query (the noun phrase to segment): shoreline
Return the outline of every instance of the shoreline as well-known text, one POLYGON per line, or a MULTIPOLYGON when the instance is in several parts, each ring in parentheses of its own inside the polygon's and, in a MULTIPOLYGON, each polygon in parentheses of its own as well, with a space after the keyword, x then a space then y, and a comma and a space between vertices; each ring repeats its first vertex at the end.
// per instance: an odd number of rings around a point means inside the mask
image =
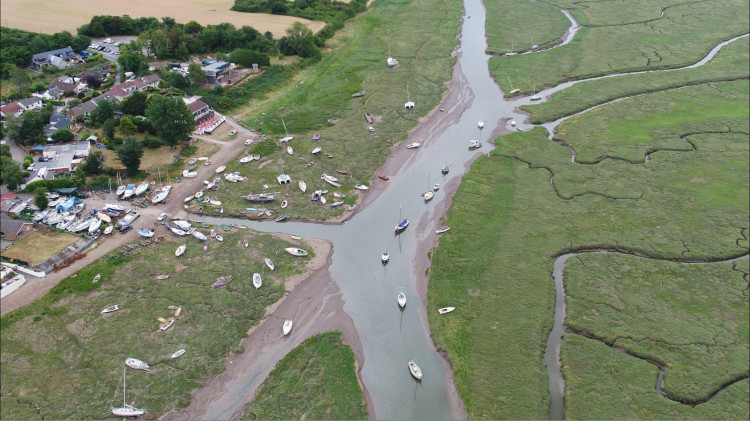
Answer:
POLYGON ((365 358, 359 336, 352 320, 345 311, 341 291, 330 275, 329 268, 332 261, 333 247, 327 240, 315 239, 305 239, 300 243, 308 245, 315 251, 315 256, 304 273, 289 278, 285 283, 285 296, 268 307, 260 323, 248 330, 248 335, 239 342, 244 349, 242 354, 228 354, 225 363, 226 371, 203 380, 203 385, 192 393, 188 407, 169 411, 158 419, 167 420, 190 419, 238 419, 247 415, 244 410, 245 405, 253 400, 260 386, 279 361, 303 341, 315 335, 336 330, 342 332, 342 341, 350 346, 355 357, 355 368, 367 405, 369 419, 376 419, 371 398, 361 378, 361 368, 364 364, 365 358), (294 328, 288 337, 282 336, 281 328, 284 319, 295 319, 294 328), (232 398, 234 402, 228 406, 222 404, 232 398))

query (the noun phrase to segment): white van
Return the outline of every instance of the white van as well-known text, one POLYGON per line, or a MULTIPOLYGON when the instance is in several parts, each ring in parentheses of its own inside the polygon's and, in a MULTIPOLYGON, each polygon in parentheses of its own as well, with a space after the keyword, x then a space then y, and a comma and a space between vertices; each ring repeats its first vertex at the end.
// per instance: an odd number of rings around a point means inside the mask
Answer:
POLYGON ((112 39, 111 38, 107 38, 102 42, 107 43, 112 43, 112 39))

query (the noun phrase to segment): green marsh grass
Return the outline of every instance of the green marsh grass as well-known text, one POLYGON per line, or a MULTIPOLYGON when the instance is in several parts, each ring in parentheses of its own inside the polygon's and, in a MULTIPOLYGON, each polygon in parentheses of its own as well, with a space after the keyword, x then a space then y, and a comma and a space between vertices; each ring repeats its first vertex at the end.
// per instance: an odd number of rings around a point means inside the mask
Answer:
MULTIPOLYGON (((694 111, 703 109, 702 101, 731 102, 748 97, 746 82, 725 82, 708 95, 704 86, 689 87, 671 92, 670 102, 679 104, 693 120, 688 128, 701 130, 693 135, 697 151, 656 151, 648 164, 624 161, 629 155, 642 156, 648 145, 665 145, 684 134, 684 125, 671 125, 673 110, 656 106, 667 99, 657 94, 642 96, 636 107, 624 100, 570 122, 566 133, 595 126, 600 130, 586 131, 586 139, 575 137, 584 144, 604 150, 613 150, 611 157, 596 164, 571 163, 569 150, 547 139, 545 129, 509 134, 496 140, 499 146, 487 157, 480 157, 464 177, 445 222, 452 230, 442 235, 432 261, 428 293, 428 316, 435 345, 446 350, 452 362, 457 386, 471 418, 498 419, 540 419, 548 417, 549 395, 543 353, 552 320, 555 291, 551 275, 553 258, 568 251, 602 248, 615 249, 665 259, 721 260, 746 253, 749 206, 748 145, 747 134, 748 108, 736 106, 722 121, 694 111), (627 118, 637 134, 640 121, 656 121, 662 116, 665 125, 650 128, 651 141, 613 137, 610 132, 627 118), (457 307, 455 312, 438 316, 437 309, 449 305, 457 307), (737 132, 725 132, 726 126, 737 127, 737 132)), ((730 373, 747 371, 747 363, 732 359, 730 373)), ((581 395, 575 403, 569 395, 565 403, 585 407, 589 402, 581 395)), ((629 414, 614 412, 599 416, 605 418, 629 418, 629 414)), ((715 372, 714 382, 721 382, 722 376, 715 372)), ((624 399, 633 398, 623 391, 624 399)))
POLYGON ((366 404, 362 390, 358 382, 354 355, 350 347, 342 342, 341 332, 336 331, 314 336, 306 340, 282 358, 260 387, 253 401, 245 406, 248 419, 299 419, 364 420, 368 419, 366 404))
MULTIPOLYGON (((750 23, 750 13, 747 0, 713 1, 675 4, 671 2, 655 2, 647 0, 640 0, 619 4, 608 2, 582 4, 564 1, 552 2, 570 9, 573 16, 581 16, 584 27, 579 30, 571 43, 542 53, 492 57, 489 64, 492 75, 506 93, 510 91, 507 79, 509 76, 514 86, 527 95, 536 84, 537 90, 573 79, 582 79, 614 73, 659 69, 670 69, 687 66, 700 60, 720 42, 745 33, 750 23), (661 8, 666 8, 665 19, 660 19, 661 8)), ((535 28, 546 27, 530 25, 528 19, 510 19, 506 14, 498 13, 488 18, 487 25, 495 35, 489 39, 489 51, 504 51, 516 34, 528 31, 527 27, 535 28)), ((498 9, 514 8, 516 2, 498 0, 498 9)), ((561 38, 569 23, 556 35, 561 38)), ((537 29, 541 35, 548 29, 537 29)), ((541 10, 544 5, 535 6, 541 10)))
POLYGON ((750 383, 747 379, 735 383, 725 389, 711 401, 694 406, 685 405, 665 398, 655 391, 658 371, 656 366, 641 359, 631 357, 604 344, 576 335, 567 335, 562 345, 561 354, 565 362, 564 370, 566 390, 566 419, 573 419, 724 419, 748 419, 748 395, 750 391, 750 383))
POLYGON ((151 372, 128 370, 128 397, 154 417, 172 409, 186 406, 192 390, 201 386, 200 380, 224 370, 225 358, 230 351, 241 351, 239 343, 249 329, 261 320, 266 307, 284 296, 283 281, 289 277, 302 272, 309 258, 295 258, 282 251, 291 244, 268 235, 241 230, 221 231, 225 242, 210 242, 204 254, 203 244, 192 238, 175 242, 170 234, 162 244, 139 247, 125 257, 119 249, 77 272, 75 277, 66 278, 45 296, 30 305, 4 315, 1 321, 2 388, 3 402, 0 415, 3 419, 26 418, 30 402, 39 405, 38 415, 50 419, 111 417, 110 405, 117 403, 125 357, 139 358, 151 365, 151 372), (169 306, 182 306, 182 317, 166 332, 160 331, 157 317, 168 318, 175 312, 169 306), (211 285, 219 276, 233 275, 234 279, 224 288, 212 289, 211 285), (257 271, 263 275, 263 286, 257 290, 252 285, 252 274, 257 271), (117 303, 122 310, 105 316, 99 313, 104 307, 117 303), (263 267, 263 257, 271 257, 277 267, 273 273, 263 267), (185 242, 188 248, 181 258, 174 257, 175 248, 185 242), (182 347, 187 353, 172 361, 170 355, 182 347), (244 249, 241 241, 246 238, 252 246, 244 249), (96 284, 91 282, 98 272, 102 279, 96 284), (155 280, 161 273, 170 277, 161 281, 155 280))

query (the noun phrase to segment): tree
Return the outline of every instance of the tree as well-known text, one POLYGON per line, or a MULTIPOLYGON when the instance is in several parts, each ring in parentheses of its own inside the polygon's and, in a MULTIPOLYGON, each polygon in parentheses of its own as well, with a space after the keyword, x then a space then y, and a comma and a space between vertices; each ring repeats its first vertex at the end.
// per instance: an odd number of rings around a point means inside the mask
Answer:
POLYGON ((92 74, 88 74, 86 78, 86 82, 88 86, 92 87, 94 89, 98 89, 101 87, 102 83, 100 79, 96 76, 92 74))
POLYGON ((21 135, 21 128, 22 122, 20 118, 12 114, 8 114, 5 118, 6 122, 6 126, 7 134, 8 138, 17 143, 22 143, 23 139, 21 135))
POLYGON ((195 121, 193 116, 181 98, 174 96, 165 97, 161 96, 155 96, 150 102, 146 112, 147 116, 149 120, 157 131, 158 136, 168 145, 172 148, 181 140, 187 139, 195 128, 195 121))
POLYGON ((105 100, 100 102, 97 106, 91 113, 90 117, 94 123, 102 124, 109 119, 114 118, 114 104, 110 101, 105 100))
POLYGON ((143 53, 143 44, 137 40, 133 40, 128 44, 120 47, 121 54, 118 58, 118 62, 120 65, 121 72, 132 72, 138 75, 140 75, 144 73, 148 67, 143 53))
POLYGON ((187 77, 192 85, 199 85, 205 82, 205 72, 201 69, 201 64, 197 63, 190 63, 188 67, 188 73, 187 77))
POLYGON ((300 22, 293 22, 295 23, 286 30, 286 36, 281 38, 278 43, 280 52, 286 55, 297 55, 304 58, 310 57, 319 58, 321 54, 314 41, 314 37, 312 31, 300 22))
POLYGON ((231 61, 243 67, 250 68, 252 67, 252 64, 256 63, 263 66, 267 66, 270 64, 270 60, 268 56, 262 53, 255 51, 240 48, 235 50, 231 54, 231 61))
POLYGON ((72 141, 74 138, 74 134, 68 129, 64 128, 58 130, 53 133, 50 137, 56 141, 59 142, 63 143, 72 141))
POLYGON ((81 167, 87 174, 91 174, 93 175, 101 173, 102 166, 104 161, 103 156, 101 152, 97 150, 92 152, 88 157, 81 167))
POLYGON ((115 138, 115 132, 116 122, 114 118, 110 118, 106 120, 102 126, 102 129, 105 136, 111 139, 115 138))
POLYGON ((120 106, 121 110, 124 114, 136 116, 145 116, 147 94, 141 91, 137 91, 124 99, 120 106))
POLYGON ((37 208, 41 210, 46 209, 49 201, 46 195, 47 193, 47 188, 39 186, 34 191, 35 196, 34 198, 34 202, 37 208))
POLYGON ((188 83, 186 79, 180 72, 174 71, 170 71, 166 79, 172 87, 176 88, 181 89, 188 87, 188 83))
POLYGON ((138 173, 142 157, 144 152, 141 144, 132 137, 128 137, 123 144, 116 150, 116 154, 123 165, 125 166, 127 175, 132 177, 138 173))
POLYGON ((23 181, 23 174, 18 163, 6 156, 2 156, 0 159, 0 184, 6 184, 9 190, 15 190, 23 181))
POLYGON ((120 119, 120 123, 118 129, 122 134, 126 135, 130 135, 134 134, 137 130, 136 124, 132 121, 130 117, 125 116, 120 119))
POLYGON ((45 125, 49 120, 49 115, 45 121, 41 111, 31 110, 25 112, 21 117, 21 124, 20 135, 22 140, 32 139, 43 135, 45 125))
POLYGON ((19 97, 23 97, 23 92, 29 87, 31 83, 31 79, 28 73, 25 69, 19 68, 17 67, 11 71, 10 76, 11 81, 16 85, 18 89, 18 93, 19 97))

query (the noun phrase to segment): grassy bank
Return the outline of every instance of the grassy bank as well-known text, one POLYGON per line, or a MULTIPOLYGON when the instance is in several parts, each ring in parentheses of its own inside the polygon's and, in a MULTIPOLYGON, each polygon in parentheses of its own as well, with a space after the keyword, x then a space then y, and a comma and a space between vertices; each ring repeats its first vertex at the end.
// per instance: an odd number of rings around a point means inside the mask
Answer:
MULTIPOLYGON (((507 78, 510 77, 514 87, 528 95, 536 84, 537 90, 573 79, 581 79, 620 72, 676 68, 692 64, 703 58, 719 42, 747 32, 750 21, 750 14, 747 0, 713 1, 677 4, 665 1, 638 0, 617 4, 607 2, 581 4, 570 1, 555 1, 550 3, 570 9, 572 14, 583 27, 578 31, 572 43, 545 52, 505 57, 492 57, 490 61, 491 73, 506 93, 510 91, 507 78), (664 8, 664 20, 660 17, 664 8)), ((488 48, 492 51, 508 51, 507 45, 520 34, 535 30, 540 38, 549 30, 543 25, 529 25, 530 18, 510 19, 506 13, 498 13, 487 19, 487 26, 492 28, 488 48)), ((514 9, 517 3, 507 0, 491 0, 488 7, 503 10, 514 9)), ((534 6, 541 17, 548 6, 540 3, 534 6)), ((556 27, 560 38, 568 27, 561 29, 556 27)))
POLYGON ((309 258, 295 258, 282 251, 291 244, 274 237, 245 230, 220 231, 224 236, 224 242, 209 241, 207 253, 202 250, 204 244, 193 238, 179 239, 158 229, 156 234, 166 236, 160 245, 139 246, 124 256, 124 250, 117 250, 64 280, 38 301, 4 316, 1 321, 2 389, 3 403, 0 414, 3 419, 41 418, 74 419, 111 417, 110 405, 118 403, 124 359, 130 357, 141 359, 151 366, 151 372, 129 371, 127 382, 128 399, 149 410, 149 417, 157 417, 168 410, 187 405, 192 390, 200 386, 200 379, 223 371, 226 354, 244 352, 238 343, 264 315, 266 307, 282 297, 284 279, 303 271, 309 258), (181 306, 181 315, 169 330, 161 332, 157 318, 168 318, 176 312, 168 306, 181 306), (219 276, 235 277, 225 288, 210 288, 219 276), (257 271, 263 275, 263 286, 256 290, 251 283, 252 273, 257 271), (276 266, 274 273, 263 268, 263 257, 272 257, 276 266), (107 315, 99 314, 103 307, 118 304, 121 310, 107 315), (187 250, 181 258, 174 257, 176 246, 187 243, 187 250), (177 359, 171 359, 170 354, 183 347, 187 352, 177 359), (243 248, 242 239, 248 239, 252 247, 243 248), (97 284, 91 281, 98 272, 102 279, 97 284), (167 280, 157 280, 156 275, 170 275, 167 280))
POLYGON ((566 303, 567 307, 566 324, 572 331, 583 332, 609 345, 669 368, 664 378, 663 391, 672 398, 684 402, 702 403, 708 400, 715 392, 734 380, 750 376, 750 369, 747 363, 750 359, 749 302, 748 297, 736 292, 747 288, 748 260, 726 263, 684 264, 674 262, 654 261, 632 256, 610 255, 584 255, 568 261, 565 271, 566 303))
POLYGON ((309 338, 280 360, 261 386, 255 397, 254 401, 246 405, 245 410, 249 419, 329 419, 364 420, 368 418, 365 400, 356 375, 355 359, 350 347, 342 342, 341 332, 330 332, 309 338))
MULTIPOLYGON (((238 171, 250 177, 249 181, 215 194, 216 198, 229 205, 233 211, 247 206, 237 195, 261 191, 263 184, 268 184, 271 191, 290 192, 290 206, 286 211, 292 218, 331 219, 344 211, 310 204, 308 193, 304 195, 295 187, 298 180, 305 180, 310 191, 325 186, 320 179, 321 173, 334 174, 335 169, 346 171, 351 175, 339 177, 343 185, 340 191, 351 196, 355 195, 354 185, 369 182, 388 156, 392 146, 404 139, 411 127, 440 101, 456 60, 450 53, 456 45, 461 11, 461 2, 415 0, 410 2, 382 1, 373 3, 370 10, 352 19, 329 43, 332 53, 326 54, 320 62, 304 70, 276 95, 249 104, 243 124, 277 140, 285 135, 282 121, 294 139, 289 143, 295 155, 286 155, 286 144, 263 153, 261 162, 272 160, 261 168, 257 161, 249 164, 229 163, 227 171, 238 171), (283 171, 292 177, 292 187, 280 187, 275 178, 283 171), (375 115, 374 132, 370 133, 364 117, 365 111, 375 115), (387 68, 386 61, 389 53, 401 63, 397 68, 387 68), (416 103, 416 109, 403 109, 408 98, 416 103), (321 133, 321 140, 314 143, 310 140, 315 132, 321 133), (355 99, 350 95, 363 90, 364 97, 355 99), (323 150, 315 157, 310 153, 316 146, 323 150)), ((330 192, 338 190, 328 186, 330 192)))
MULTIPOLYGON (((453 229, 442 236, 433 258, 428 295, 428 317, 436 345, 447 350, 452 360, 456 382, 471 418, 496 419, 546 419, 548 407, 547 377, 542 355, 552 321, 554 290, 551 275, 553 257, 568 251, 601 247, 640 253, 663 259, 721 259, 747 253, 748 177, 747 107, 737 105, 726 119, 717 120, 709 113, 702 116, 703 101, 732 103, 749 97, 745 82, 718 83, 716 90, 701 86, 650 95, 618 102, 572 120, 564 133, 596 127, 599 131, 586 131, 587 139, 575 138, 590 147, 606 150, 611 158, 592 165, 570 162, 570 151, 547 139, 543 129, 515 133, 497 139, 499 146, 490 156, 476 161, 456 194, 446 222, 453 229), (698 150, 670 151, 664 145, 688 131, 698 150), (664 150, 652 155, 649 164, 633 164, 623 160, 650 147, 664 150), (660 106, 665 100, 679 105, 691 122, 674 123, 673 108, 660 106), (448 317, 437 315, 436 309, 451 304, 458 309, 448 317), (631 136, 611 137, 615 127, 629 128, 631 136), (727 133, 726 126, 737 127, 737 132, 727 133), (641 127, 650 136, 643 140, 641 127)), ((565 403, 585 407, 591 404, 586 396, 568 396, 565 403)), ((742 372, 748 365, 732 358, 732 372, 742 372)), ((612 411, 601 418, 627 418, 631 415, 612 411)), ((720 373, 712 373, 714 382, 722 382, 720 373)), ((621 328, 631 332, 638 327, 629 324, 621 328)), ((640 343, 655 353, 655 344, 640 343)), ((682 329, 691 329, 689 321, 682 329)), ((718 346, 717 352, 729 351, 718 346)))

